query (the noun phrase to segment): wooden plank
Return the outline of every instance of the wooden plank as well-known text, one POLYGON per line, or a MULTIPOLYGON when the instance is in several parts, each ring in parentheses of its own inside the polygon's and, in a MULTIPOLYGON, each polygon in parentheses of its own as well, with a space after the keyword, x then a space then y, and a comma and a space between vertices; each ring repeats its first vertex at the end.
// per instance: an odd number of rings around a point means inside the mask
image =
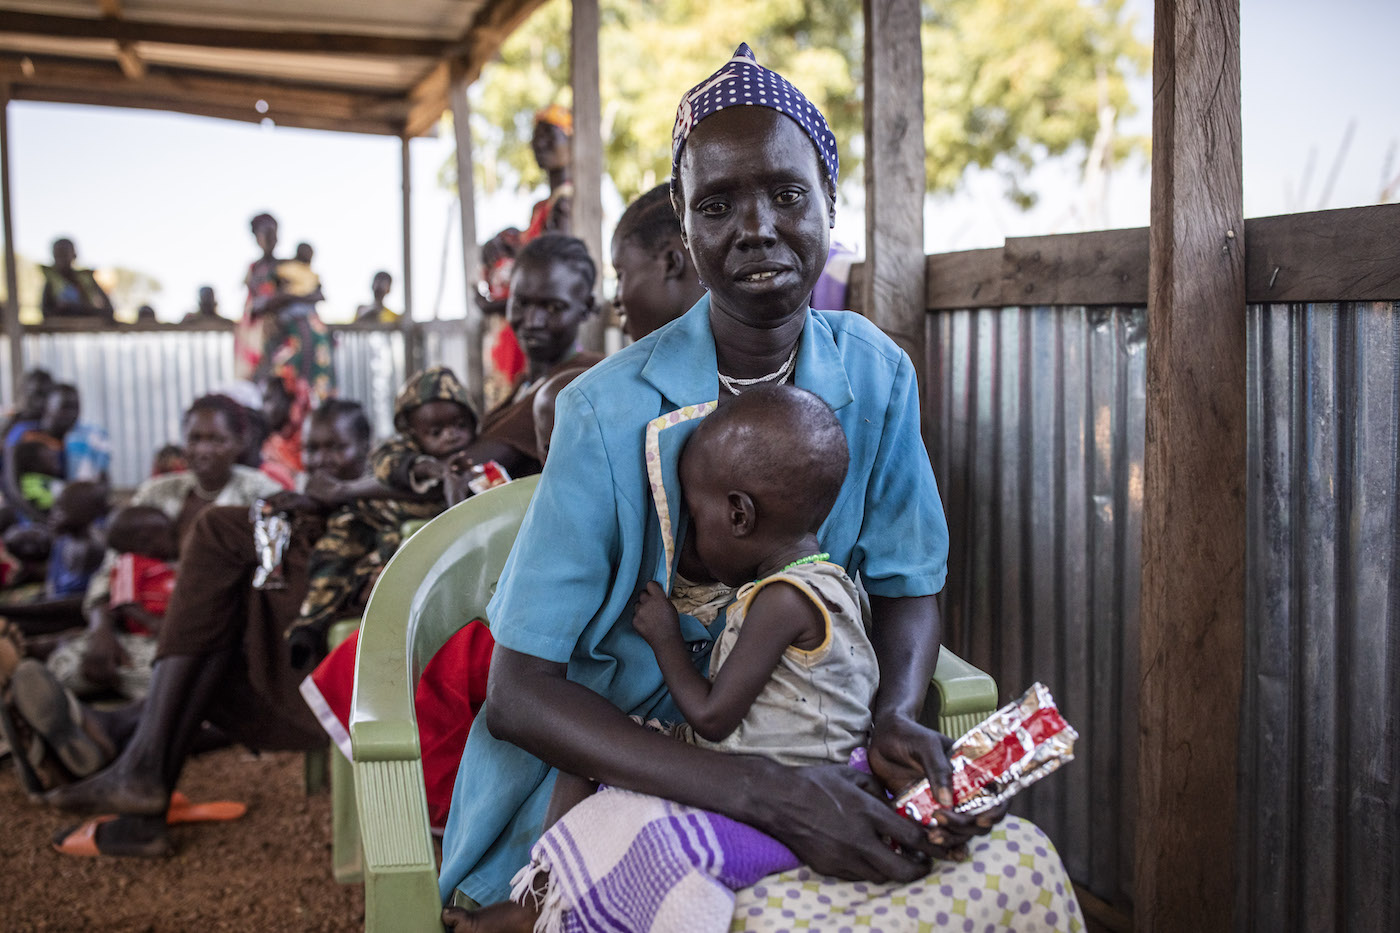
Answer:
POLYGON ((462 48, 460 40, 285 30, 276 31, 178 25, 110 18, 86 18, 12 12, 4 12, 0 17, 0 33, 137 42, 145 41, 179 45, 271 51, 440 58, 462 48))
POLYGON ((1246 287, 1250 302, 1379 301, 1400 299, 1400 203, 1253 219, 1245 223, 1246 287))
POLYGON ((10 99, 8 88, 0 87, 0 217, 3 227, 6 292, 3 327, 8 340, 11 375, 11 399, 18 405, 24 365, 22 327, 20 323, 17 275, 17 262, 14 243, 9 147, 8 105, 10 99))
POLYGON ((408 98, 410 106, 404 129, 405 136, 413 137, 422 135, 432 129, 445 109, 444 101, 448 100, 451 68, 447 62, 439 62, 409 90, 408 98))
POLYGON ((454 64, 461 66, 463 77, 469 82, 475 82, 484 64, 494 57, 507 37, 527 19, 546 0, 491 0, 478 14, 457 49, 457 60, 454 64))
POLYGON ((267 115, 277 120, 280 112, 314 114, 328 118, 375 119, 404 113, 405 105, 399 96, 381 91, 306 86, 244 76, 152 67, 139 83, 128 80, 113 63, 45 59, 29 56, 30 68, 24 66, 25 55, 0 55, 0 81, 29 93, 32 100, 41 92, 78 91, 97 91, 117 97, 130 93, 232 108, 242 107, 251 110, 255 101, 264 100, 270 105, 267 115))
MULTIPOLYGON (((264 116, 245 106, 234 107, 204 103, 195 98, 183 98, 131 92, 116 96, 98 89, 85 90, 53 89, 42 87, 16 87, 11 99, 110 107, 123 107, 181 113, 253 123, 260 123, 264 116)), ((281 111, 275 121, 278 125, 321 130, 393 136, 399 133, 402 120, 324 117, 318 114, 281 111)))
POLYGON ((456 161, 460 210, 462 260, 465 288, 464 305, 466 340, 466 371, 464 375, 468 390, 479 411, 484 411, 485 398, 484 393, 485 370, 482 351, 484 316, 476 301, 477 285, 481 277, 480 260, 474 203, 473 144, 470 126, 469 82, 459 74, 454 79, 450 98, 456 144, 456 161))
MULTIPOLYGON (((571 23, 571 81, 573 92, 573 124, 571 176, 574 188, 571 210, 571 233, 583 241, 601 270, 604 261, 602 233, 602 203, 601 196, 603 161, 598 31, 600 22, 598 0, 573 0, 571 23)), ((604 352, 605 319, 600 312, 584 324, 580 332, 580 341, 587 348, 596 352, 604 352)), ((595 284, 595 298, 601 298, 601 273, 595 284)))
POLYGON ((1231 930, 1234 905, 1236 788, 1244 629, 1246 388, 1245 285, 1242 209, 1239 27, 1239 0, 1157 0, 1154 31, 1151 261, 1148 304, 1147 379, 1139 668, 1140 693, 1134 911, 1138 930, 1231 930))
POLYGON ((952 310, 985 307, 1000 307, 1005 305, 1002 295, 1003 249, 999 247, 931 255, 927 257, 925 266, 927 283, 925 306, 930 310, 952 310))
POLYGON ((923 131, 921 17, 919 0, 864 0, 865 43, 864 48, 865 110, 866 265, 861 304, 867 316, 890 335, 912 359, 919 376, 921 398, 927 364, 925 296, 926 263, 923 250, 923 209, 925 189, 925 149, 923 131))
POLYGON ((1147 301, 1149 236, 1146 228, 1008 239, 1003 251, 1003 301, 1019 305, 1143 305, 1147 301))
POLYGON ((405 359, 405 371, 410 374, 416 371, 419 365, 414 341, 413 306, 412 243, 411 137, 403 136, 401 140, 401 199, 402 221, 402 274, 404 309, 400 318, 400 326, 404 333, 405 359))

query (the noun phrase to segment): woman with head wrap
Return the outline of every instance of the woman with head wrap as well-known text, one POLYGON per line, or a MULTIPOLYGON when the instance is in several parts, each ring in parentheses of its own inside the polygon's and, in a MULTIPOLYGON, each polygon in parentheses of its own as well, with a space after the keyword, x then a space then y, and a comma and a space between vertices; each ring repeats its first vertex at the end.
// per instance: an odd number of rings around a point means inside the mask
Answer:
MULTIPOLYGON (((900 787, 926 776, 943 787, 948 779, 944 738, 917 723, 940 645, 936 594, 944 586, 949 535, 919 424, 915 371, 907 356, 874 325, 848 312, 811 311, 810 296, 828 257, 838 167, 835 140, 818 110, 781 76, 759 66, 746 45, 679 105, 673 138, 673 200, 699 276, 710 292, 685 315, 595 367, 559 395, 551 455, 489 611, 496 642, 484 724, 478 720, 468 738, 443 847, 441 893, 483 903, 503 899, 543 825, 555 768, 608 785, 727 815, 783 842, 809 868, 779 909, 805 913, 811 927, 843 926, 817 899, 854 903, 857 913, 875 896, 903 899, 916 889, 934 894, 908 906, 922 924, 950 922, 954 902, 936 884, 894 890, 936 871, 980 903, 987 863, 1053 905, 1038 910, 1037 923, 1079 922, 1065 915, 1076 907, 1051 844, 1030 824, 1009 820, 988 834, 1005 809, 974 820, 955 815, 931 832, 895 814, 884 798, 885 787, 900 787), (752 385, 792 383, 822 398, 835 412, 848 439, 850 470, 827 520, 819 528, 821 548, 854 579, 858 576, 872 599, 871 639, 880 663, 869 755, 874 777, 838 764, 791 768, 750 756, 727 756, 672 741, 632 721, 679 721, 648 644, 630 626, 636 595, 654 581, 673 597, 708 581, 689 549, 689 518, 678 490, 678 454, 700 419, 752 385), (975 843, 978 871, 941 861, 975 843), (1007 849, 1021 848, 1035 866, 1019 867, 1007 849), (837 877, 881 884, 840 887, 837 877)), ((703 664, 724 614, 705 621, 681 614, 682 636, 703 664)))

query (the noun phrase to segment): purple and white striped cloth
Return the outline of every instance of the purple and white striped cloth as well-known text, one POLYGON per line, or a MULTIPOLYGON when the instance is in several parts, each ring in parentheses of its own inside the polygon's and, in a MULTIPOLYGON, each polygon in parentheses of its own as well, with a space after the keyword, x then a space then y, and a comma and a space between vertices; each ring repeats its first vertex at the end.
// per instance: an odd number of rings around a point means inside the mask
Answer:
POLYGON ((512 900, 527 902, 537 874, 548 871, 549 886, 542 903, 537 933, 583 933, 587 931, 694 933, 723 933, 730 928, 736 892, 771 874, 797 868, 801 863, 784 845, 759 831, 722 815, 615 788, 604 788, 571 810, 536 843, 531 852, 531 863, 513 878, 512 900))

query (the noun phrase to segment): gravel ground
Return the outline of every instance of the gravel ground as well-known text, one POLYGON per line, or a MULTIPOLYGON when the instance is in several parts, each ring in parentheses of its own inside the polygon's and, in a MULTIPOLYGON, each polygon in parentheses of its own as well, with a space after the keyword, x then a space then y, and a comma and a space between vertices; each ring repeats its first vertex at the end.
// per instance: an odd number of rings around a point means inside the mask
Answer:
POLYGON ((194 800, 237 799, 249 804, 249 814, 235 822, 187 825, 171 829, 176 855, 167 859, 82 859, 60 856, 48 844, 53 831, 74 819, 27 800, 8 758, 0 763, 0 931, 103 931, 109 933, 188 933, 192 931, 263 931, 274 933, 363 929, 363 887, 338 885, 331 875, 329 794, 305 796, 300 753, 252 755, 237 747, 208 754, 188 763, 180 788, 194 800))

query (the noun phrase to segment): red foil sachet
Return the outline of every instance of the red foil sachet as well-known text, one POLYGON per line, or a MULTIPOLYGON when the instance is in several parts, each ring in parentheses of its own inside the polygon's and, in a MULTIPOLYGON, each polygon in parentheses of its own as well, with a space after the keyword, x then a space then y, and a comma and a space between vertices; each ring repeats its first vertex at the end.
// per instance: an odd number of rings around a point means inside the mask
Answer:
MULTIPOLYGON (((958 812, 975 814, 991 809, 1073 759, 1073 746, 1079 735, 1061 716, 1047 687, 1037 681, 1018 700, 1001 708, 960 738, 951 749, 953 809, 958 812)), ((895 800, 896 809, 909 818, 928 826, 937 810, 947 809, 935 799, 927 778, 907 788, 895 800)))
POLYGON ((496 460, 491 460, 483 464, 473 464, 471 470, 471 477, 468 482, 468 486, 472 493, 477 494, 509 482, 511 478, 505 469, 496 460))

